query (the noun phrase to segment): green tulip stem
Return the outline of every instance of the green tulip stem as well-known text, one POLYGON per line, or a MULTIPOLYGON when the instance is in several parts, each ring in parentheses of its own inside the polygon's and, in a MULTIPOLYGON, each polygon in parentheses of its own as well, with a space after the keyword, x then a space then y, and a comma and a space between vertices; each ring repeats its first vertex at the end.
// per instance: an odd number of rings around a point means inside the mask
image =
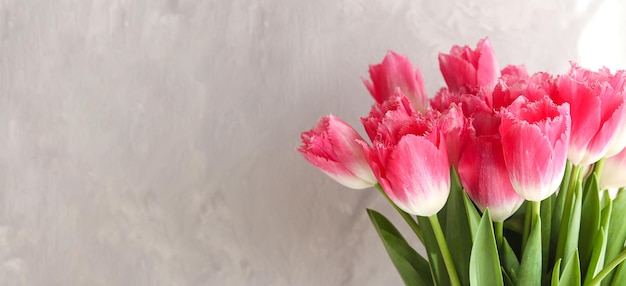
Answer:
POLYGON ((381 186, 377 182, 376 187, 379 191, 391 204, 402 217, 410 227, 416 235, 422 244, 423 245, 425 245, 423 235, 420 227, 410 214, 399 208, 389 197, 384 191, 381 186))
POLYGON ((625 260, 626 260, 626 250, 624 250, 614 259, 603 268, 591 281, 588 285, 592 286, 599 285, 604 278, 616 267, 625 260))
POLYGON ((450 281, 452 286, 461 286, 460 281, 450 253, 441 227, 438 218, 436 214, 429 217, 429 220, 432 226, 433 230, 435 236, 446 267, 449 275, 450 281))
POLYGON ((503 241, 503 231, 504 223, 502 222, 494 222, 494 226, 496 238, 496 241, 498 248, 501 248, 503 241))

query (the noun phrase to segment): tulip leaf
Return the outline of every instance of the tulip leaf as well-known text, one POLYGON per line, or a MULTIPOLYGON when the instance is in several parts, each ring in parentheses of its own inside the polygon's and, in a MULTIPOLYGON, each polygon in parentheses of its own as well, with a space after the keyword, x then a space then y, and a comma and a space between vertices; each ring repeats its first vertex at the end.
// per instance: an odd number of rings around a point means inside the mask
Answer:
POLYGON ((561 259, 558 259, 555 264, 552 270, 552 273, 551 286, 558 286, 559 284, 559 279, 560 269, 561 259))
POLYGON ((514 286, 518 284, 514 283, 512 279, 507 272, 507 271, 504 270, 504 268, 502 268, 503 280, 504 286, 514 286))
POLYGON ((469 228, 470 228, 471 235, 472 241, 473 242, 477 232, 478 226, 480 222, 481 218, 475 206, 468 196, 467 193, 463 192, 463 197, 465 205, 465 210, 467 214, 469 228))
MULTIPOLYGON (((626 264, 625 263, 621 263, 616 269, 614 274, 612 278, 614 280, 607 279, 602 281, 612 281, 610 285, 615 286, 622 285, 619 283, 621 283, 626 280, 626 270, 624 270, 626 264)), ((604 285, 606 283, 601 283, 604 285)))
POLYGON ((495 239, 493 226, 488 209, 484 212, 478 228, 472 249, 470 259, 470 285, 503 285, 503 280, 502 273, 500 269, 500 263, 495 239))
POLYGON ((536 217, 532 220, 535 220, 534 224, 531 229, 530 234, 524 248, 519 273, 519 285, 541 285, 542 271, 542 253, 541 249, 542 245, 541 230, 541 220, 536 214, 532 214, 536 217))
POLYGON ((594 246, 592 243, 600 227, 601 213, 599 191, 596 175, 593 172, 588 180, 582 207, 582 211, 580 231, 580 237, 578 246, 580 251, 581 267, 583 271, 587 270, 589 261, 591 257, 594 246))
POLYGON ((571 257, 568 261, 565 266, 559 280, 559 284, 565 286, 577 286, 581 285, 581 277, 578 250, 575 250, 571 257))
POLYGON ((580 231, 580 226, 582 202, 582 190, 580 184, 577 184, 571 191, 572 193, 568 195, 569 203, 566 199, 566 202, 561 222, 559 238, 557 245, 557 254, 556 258, 562 258, 565 265, 568 265, 568 259, 572 257, 575 250, 577 253, 578 242, 580 231))
MULTIPOLYGON (((626 240, 626 223, 623 221, 626 216, 626 192, 620 191, 616 198, 613 201, 608 230, 608 235, 605 258, 605 265, 619 255, 619 254, 624 248, 624 244, 626 240)), ((613 273, 609 273, 606 281, 611 281, 613 273)))
POLYGON ((584 284, 587 285, 591 282, 592 278, 596 276, 602 269, 604 264, 604 259, 606 247, 606 240, 605 233, 602 227, 596 236, 596 239, 594 240, 592 253, 590 259, 588 263, 588 268, 585 275, 584 284))
POLYGON ((448 246, 451 250, 451 255, 461 283, 463 285, 469 285, 469 262, 472 244, 472 235, 468 223, 468 218, 463 197, 464 195, 457 177, 453 169, 451 170, 451 186, 450 194, 447 201, 447 214, 446 221, 445 236, 449 238, 456 238, 447 240, 448 246))
POLYGON ((569 182, 572 174, 572 164, 568 159, 566 166, 562 182, 558 193, 553 194, 553 200, 551 228, 553 230, 550 235, 550 261, 554 261, 561 257, 556 257, 557 253, 557 249, 560 238, 560 231, 562 223, 562 218, 564 211, 566 198, 567 198, 569 182))
POLYGON ((428 262, 415 251, 408 243, 401 234, 389 220, 381 214, 368 208, 367 212, 383 243, 394 265, 398 271, 405 285, 434 285, 431 276, 428 262))
POLYGON ((417 216, 418 223, 422 228, 422 232, 424 240, 424 244, 428 257, 433 276, 435 277, 436 285, 450 285, 450 281, 442 254, 439 248, 439 244, 437 242, 432 225, 430 221, 427 217, 417 216))
POLYGON ((517 285, 517 274, 519 270, 519 265, 520 267, 519 261, 515 253, 508 242, 506 238, 504 238, 501 247, 499 251, 500 258, 504 272, 509 278, 514 285, 517 285))
POLYGON ((547 273, 548 269, 547 270, 549 259, 551 242, 550 237, 551 239, 552 224, 553 200, 556 198, 553 196, 548 197, 548 198, 541 202, 541 236, 542 244, 541 248, 542 252, 542 273, 547 273))

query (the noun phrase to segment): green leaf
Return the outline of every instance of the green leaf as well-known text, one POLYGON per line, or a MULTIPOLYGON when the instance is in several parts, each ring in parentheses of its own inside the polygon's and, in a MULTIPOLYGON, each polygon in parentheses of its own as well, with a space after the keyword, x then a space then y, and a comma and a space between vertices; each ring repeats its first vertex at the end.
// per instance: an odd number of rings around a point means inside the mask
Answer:
POLYGON ((606 240, 605 233, 602 227, 596 236, 596 238, 594 241, 592 254, 588 263, 588 268, 585 275, 584 284, 588 285, 595 276, 602 270, 604 263, 604 259, 606 247, 606 240))
POLYGON ((542 273, 547 273, 548 269, 547 269, 550 258, 550 250, 552 223, 551 225, 553 208, 554 203, 552 201, 557 197, 551 196, 541 202, 541 232, 542 248, 541 246, 542 254, 542 273))
POLYGON ((383 243, 394 265, 398 271, 405 285, 434 285, 430 273, 429 263, 413 249, 390 221, 381 214, 368 208, 367 212, 383 243))
POLYGON ((572 255, 572 258, 569 259, 565 266, 562 274, 559 281, 559 284, 565 286, 577 286, 581 285, 581 277, 578 250, 576 249, 572 255))
MULTIPOLYGON (((624 248, 624 244, 626 240, 626 223, 624 223, 624 219, 626 216, 626 192, 619 192, 619 193, 613 202, 612 211, 610 215, 605 261, 605 265, 619 255, 619 254, 624 248)), ((607 281, 611 281, 613 273, 609 273, 607 281)))
POLYGON ((519 285, 541 285, 542 271, 542 253, 541 248, 542 244, 541 231, 541 219, 536 215, 535 222, 532 228, 524 249, 519 272, 519 285))
MULTIPOLYGON (((622 285, 623 282, 626 281, 626 270, 624 270, 626 264, 622 263, 616 268, 611 285, 614 286, 622 285)), ((612 281, 610 279, 602 280, 607 282, 608 285, 608 281, 612 281)), ((605 285, 604 281, 602 284, 605 285)))
POLYGON ((493 286, 503 285, 503 280, 502 273, 500 269, 500 263, 498 255, 492 222, 489 213, 488 208, 484 213, 479 225, 471 252, 470 263, 470 285, 475 285, 479 286, 486 285, 495 285, 493 286))
POLYGON ((454 170, 451 170, 452 185, 449 197, 447 203, 447 212, 445 234, 446 238, 455 238, 447 240, 448 246, 451 251, 451 255, 461 283, 463 285, 469 285, 469 263, 472 245, 472 235, 468 223, 468 219, 462 191, 454 170))
POLYGON ((465 209, 467 214, 468 219, 468 223, 470 230, 472 239, 472 243, 473 242, 476 235, 479 223, 481 219, 481 218, 475 206, 468 196, 467 193, 463 192, 463 196, 465 205, 465 209))
POLYGON ((573 257, 574 251, 578 252, 577 250, 580 231, 580 226, 582 203, 582 190, 580 184, 577 184, 572 191, 572 194, 567 198, 572 200, 570 202, 566 201, 564 212, 561 222, 559 238, 557 246, 557 254, 556 258, 562 258, 565 265, 569 264, 569 258, 573 257))
POLYGON ((504 270, 504 268, 502 268, 503 278, 504 286, 515 286, 517 285, 512 279, 507 272, 507 271, 504 270))
POLYGON ((609 203, 613 201, 612 200, 610 196, 609 190, 604 190, 601 197, 601 206, 603 210, 604 210, 609 203))
POLYGON ((580 253, 581 267, 585 272, 588 268, 594 246, 592 243, 600 227, 601 213, 599 191, 596 175, 593 172, 587 182, 587 189, 584 191, 585 195, 582 206, 582 210, 580 232, 580 236, 578 245, 580 253))
POLYGON ((505 237, 502 244, 501 248, 499 249, 499 253, 502 267, 505 271, 504 272, 509 278, 514 285, 517 285, 517 274, 520 266, 518 258, 505 237))
POLYGON ((443 257, 436 239, 432 225, 427 217, 417 216, 418 224, 422 227, 422 231, 424 240, 424 244, 428 257, 428 262, 429 260, 431 270, 434 277, 437 285, 451 285, 443 257))
POLYGON ((565 182, 565 177, 562 183, 561 188, 558 194, 553 194, 553 200, 552 214, 551 229, 553 230, 550 234, 550 261, 554 261, 559 259, 559 257, 554 257, 557 255, 556 251, 559 239, 560 228, 561 226, 566 196, 567 188, 563 189, 563 185, 565 182))
POLYGON ((551 285, 554 286, 558 286, 559 284, 559 279, 560 269, 561 259, 558 259, 555 264, 552 270, 552 274, 551 285))

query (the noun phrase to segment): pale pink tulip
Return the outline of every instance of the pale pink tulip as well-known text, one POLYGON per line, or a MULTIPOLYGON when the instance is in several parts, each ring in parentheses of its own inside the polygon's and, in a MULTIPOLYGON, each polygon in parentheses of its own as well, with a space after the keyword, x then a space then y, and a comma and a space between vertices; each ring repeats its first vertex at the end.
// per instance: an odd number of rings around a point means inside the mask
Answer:
POLYGON ((450 187, 449 166, 446 150, 446 144, 438 126, 433 123, 431 118, 427 118, 420 114, 410 120, 394 118, 390 111, 381 122, 372 147, 362 142, 366 156, 371 167, 382 188, 394 203, 403 210, 413 215, 428 216, 436 214, 444 205, 448 196, 450 187))
POLYGON ((467 46, 462 47, 454 45, 448 54, 439 53, 439 62, 441 72, 448 87, 452 90, 457 90, 465 88, 473 89, 481 87, 491 89, 495 86, 497 78, 500 77, 500 69, 490 42, 488 38, 484 38, 479 41, 475 50, 467 46))
POLYGON ((417 111, 424 113, 428 105, 428 99, 421 74, 418 67, 414 70, 412 65, 408 58, 389 50, 382 63, 370 66, 369 70, 371 81, 364 80, 365 85, 377 103, 381 104, 394 94, 399 89, 409 100, 417 111))
POLYGON ((344 186, 355 189, 362 189, 376 185, 376 179, 366 159, 361 145, 356 140, 362 141, 362 137, 349 125, 340 119, 332 115, 320 119, 317 125, 309 131, 302 133, 301 137, 303 144, 298 150, 307 161, 344 186))
POLYGON ((599 180, 599 185, 602 189, 613 188, 619 188, 626 187, 626 148, 614 156, 606 158, 602 170, 599 180))
POLYGON ((538 101, 530 102, 524 97, 518 97, 516 101, 502 111, 501 116, 501 124, 499 128, 502 140, 504 158, 511 182, 518 194, 530 201, 540 201, 550 196, 558 189, 564 174, 567 156, 567 149, 570 133, 571 125, 569 113, 569 105, 565 103, 559 106, 555 105, 550 98, 546 97, 538 101))
POLYGON ((583 69, 572 63, 572 66, 568 74, 560 76, 557 81, 558 91, 553 97, 554 103, 561 104, 566 102, 570 104, 571 124, 571 133, 568 154, 568 158, 573 164, 584 166, 594 163, 606 155, 612 141, 617 137, 625 110, 623 90, 615 90, 612 84, 614 76, 606 69, 595 72, 583 69))

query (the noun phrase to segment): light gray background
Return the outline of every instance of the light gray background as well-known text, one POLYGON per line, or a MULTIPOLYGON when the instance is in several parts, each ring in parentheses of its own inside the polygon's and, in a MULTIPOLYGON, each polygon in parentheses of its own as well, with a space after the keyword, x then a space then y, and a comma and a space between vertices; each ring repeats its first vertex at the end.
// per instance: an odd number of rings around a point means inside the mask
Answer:
POLYGON ((431 97, 443 81, 438 71, 437 52, 447 52, 452 44, 475 45, 480 37, 490 36, 501 65, 525 63, 530 71, 566 72, 569 60, 576 60, 588 67, 626 67, 626 7, 617 0, 598 1, 467 1, 363 0, 293 1, 77 0, 53 1, 0 0, 0 285, 397 285, 401 283, 363 209, 376 208, 399 222, 392 209, 374 190, 350 190, 338 185, 307 164, 294 149, 299 145, 299 133, 312 127, 320 116, 332 113, 354 125, 363 134, 358 118, 367 114, 372 101, 359 78, 367 76, 368 64, 379 62, 389 48, 404 54, 420 65, 431 97))

